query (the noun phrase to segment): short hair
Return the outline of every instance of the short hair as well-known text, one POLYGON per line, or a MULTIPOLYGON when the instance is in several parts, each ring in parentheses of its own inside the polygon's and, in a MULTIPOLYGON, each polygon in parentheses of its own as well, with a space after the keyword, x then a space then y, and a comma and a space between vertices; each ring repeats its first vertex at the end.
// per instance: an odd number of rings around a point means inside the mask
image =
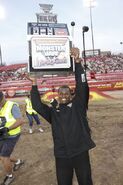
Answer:
POLYGON ((4 95, 2 91, 0 91, 0 102, 2 100, 4 95))
POLYGON ((63 85, 59 87, 58 92, 62 89, 69 89, 70 93, 71 91, 71 90, 69 86, 67 85, 63 85))

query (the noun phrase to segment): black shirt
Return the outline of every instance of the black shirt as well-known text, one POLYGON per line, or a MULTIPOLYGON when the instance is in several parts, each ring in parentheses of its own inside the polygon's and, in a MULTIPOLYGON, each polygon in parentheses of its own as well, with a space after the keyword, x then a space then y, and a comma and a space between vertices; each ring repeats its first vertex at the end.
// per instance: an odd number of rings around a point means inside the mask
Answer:
POLYGON ((50 107, 46 105, 41 102, 39 93, 37 87, 38 86, 32 86, 31 95, 32 104, 34 109, 50 123, 51 123, 52 128, 52 132, 54 143, 54 151, 55 157, 72 157, 77 155, 94 147, 95 147, 95 143, 92 141, 90 133, 90 129, 88 125, 87 117, 87 113, 89 94, 89 89, 87 81, 85 76, 84 71, 80 63, 75 64, 75 73, 76 85, 75 96, 72 100, 72 101, 67 104, 58 104, 56 100, 53 101, 50 107))

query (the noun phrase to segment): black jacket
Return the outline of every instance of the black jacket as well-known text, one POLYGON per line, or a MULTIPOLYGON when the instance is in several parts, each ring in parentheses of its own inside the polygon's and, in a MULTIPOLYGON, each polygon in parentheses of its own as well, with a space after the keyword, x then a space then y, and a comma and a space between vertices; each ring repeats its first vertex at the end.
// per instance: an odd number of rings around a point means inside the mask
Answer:
POLYGON ((95 143, 92 141, 88 124, 87 117, 87 111, 89 95, 89 89, 87 81, 85 77, 84 71, 81 65, 82 64, 77 63, 75 66, 75 73, 76 85, 75 96, 71 102, 67 104, 60 104, 59 107, 56 100, 53 102, 51 107, 49 107, 41 102, 40 100, 40 96, 38 91, 37 86, 32 86, 31 95, 32 104, 34 109, 50 123, 51 123, 52 128, 52 132, 54 143, 54 151, 55 157, 72 157, 90 149, 94 147, 95 147, 95 143))

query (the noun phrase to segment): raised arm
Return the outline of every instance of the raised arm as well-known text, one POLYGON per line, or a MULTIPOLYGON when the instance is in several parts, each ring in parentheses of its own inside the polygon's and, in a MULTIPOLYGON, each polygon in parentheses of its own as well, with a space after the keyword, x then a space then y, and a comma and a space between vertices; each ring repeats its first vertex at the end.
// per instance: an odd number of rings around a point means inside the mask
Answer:
POLYGON ((41 102, 40 95, 38 89, 37 83, 37 79, 35 76, 34 78, 30 77, 30 81, 32 81, 32 86, 31 93, 30 91, 32 105, 34 109, 35 110, 43 117, 50 123, 51 119, 50 118, 50 107, 49 107, 45 104, 41 102))
POLYGON ((81 64, 82 59, 80 57, 79 59, 80 52, 79 54, 79 49, 77 48, 72 48, 71 51, 71 55, 74 59, 75 63, 75 77, 76 83, 75 94, 76 98, 78 98, 80 102, 80 104, 83 104, 87 110, 88 107, 89 93, 89 89, 86 76, 85 72, 81 64))

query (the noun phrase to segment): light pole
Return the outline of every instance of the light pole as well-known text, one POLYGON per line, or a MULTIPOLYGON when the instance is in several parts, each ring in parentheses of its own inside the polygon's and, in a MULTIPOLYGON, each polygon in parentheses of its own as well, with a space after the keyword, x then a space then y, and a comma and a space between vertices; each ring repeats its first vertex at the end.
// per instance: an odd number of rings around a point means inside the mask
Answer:
POLYGON ((95 47, 94 42, 94 37, 93 28, 93 24, 92 11, 92 7, 93 9, 96 5, 96 1, 94 0, 85 0, 84 4, 85 2, 85 6, 89 7, 90 13, 90 19, 91 33, 92 47, 93 53, 93 57, 94 55, 94 51, 95 47))
MULTIPOLYGON (((74 32, 75 22, 73 20, 71 23, 72 29, 71 33, 72 39, 72 47, 74 47, 74 32)), ((75 65, 74 58, 72 56, 73 69, 73 73, 75 70, 75 65)))
MULTIPOLYGON (((120 45, 123 45, 123 41, 122 42, 121 40, 120 45)), ((122 49, 121 52, 122 54, 122 49)))
POLYGON ((84 65, 85 73, 86 75, 86 70, 87 66, 86 65, 86 61, 85 48, 85 32, 88 32, 89 28, 88 26, 83 26, 82 29, 83 43, 83 53, 84 65))
POLYGON ((71 23, 72 29, 71 33, 72 39, 72 45, 74 48, 74 32, 75 22, 73 20, 71 23))

